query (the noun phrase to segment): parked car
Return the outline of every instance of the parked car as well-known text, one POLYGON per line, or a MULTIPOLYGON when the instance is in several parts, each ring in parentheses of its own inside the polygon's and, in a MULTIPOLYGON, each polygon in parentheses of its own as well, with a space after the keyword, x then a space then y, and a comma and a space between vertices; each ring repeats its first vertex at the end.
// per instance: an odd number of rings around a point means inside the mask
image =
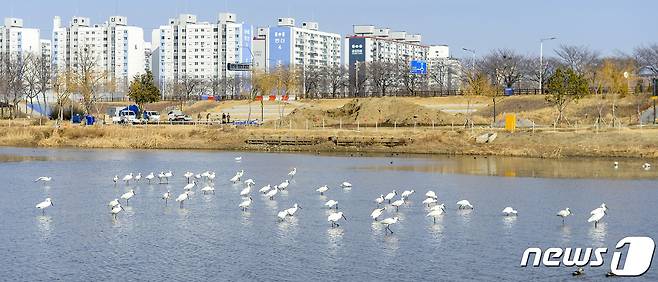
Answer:
POLYGON ((192 119, 192 118, 184 114, 183 113, 182 111, 178 110, 173 110, 168 112, 168 120, 171 121, 191 121, 192 119))
POLYGON ((131 105, 123 107, 114 107, 108 108, 107 113, 111 118, 113 123, 134 123, 138 121, 136 113, 140 110, 136 105, 131 105))
MULTIPOLYGON (((129 110, 123 110, 119 112, 118 119, 118 123, 128 123, 132 124, 137 122, 136 112, 129 110)), ((113 120, 114 122, 114 117, 113 120)))
POLYGON ((160 121, 160 114, 156 111, 144 111, 143 114, 143 121, 148 122, 156 122, 160 121))

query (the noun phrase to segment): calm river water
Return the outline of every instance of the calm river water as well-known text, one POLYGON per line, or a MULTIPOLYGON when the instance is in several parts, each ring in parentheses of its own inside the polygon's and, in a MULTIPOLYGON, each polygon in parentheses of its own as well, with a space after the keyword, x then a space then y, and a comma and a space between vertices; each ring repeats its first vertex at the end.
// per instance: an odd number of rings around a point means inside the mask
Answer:
MULTIPOLYGON (((648 236, 658 239, 658 169, 643 171, 642 160, 620 160, 620 169, 613 169, 611 160, 540 160, 515 158, 327 155, 200 151, 145 151, 0 148, 0 179, 3 195, 0 199, 0 257, 2 281, 62 280, 69 281, 146 280, 175 281, 214 280, 338 281, 571 280, 573 268, 519 267, 521 256, 527 247, 608 247, 607 262, 602 267, 585 269, 586 274, 576 279, 590 281, 605 279, 616 242, 627 236, 648 236), (214 170, 216 195, 202 195, 198 189, 182 209, 172 201, 166 206, 160 197, 168 189, 176 196, 181 193, 186 182, 184 171, 200 172, 214 170), (389 234, 369 217, 376 197, 394 190, 415 189, 416 193, 398 211, 389 207, 383 217, 399 216, 400 222, 390 227, 395 233, 389 234), (114 184, 111 178, 133 172, 146 173, 173 170, 174 176, 168 185, 140 183, 114 184), (251 208, 244 212, 238 208, 243 184, 234 185, 227 180, 241 169, 256 182, 251 208), (427 190, 435 191, 448 212, 434 224, 426 215, 427 209, 421 203, 427 190), (264 185, 282 183, 293 166, 299 170, 288 188, 271 201, 257 192, 264 185), (334 229, 327 221, 328 210, 322 206, 329 199, 336 199, 348 220, 334 229), (115 221, 110 214, 107 203, 133 188, 137 193, 115 221), (586 222, 589 212, 603 202, 609 206, 608 214, 597 228, 586 222), (293 217, 279 223, 275 214, 296 203, 303 208, 293 217), (55 204, 42 215, 34 206, 48 196, 55 204), (472 211, 457 211, 455 202, 467 198, 476 208, 472 211), (563 224, 555 213, 569 206, 575 214, 563 224), (519 211, 519 217, 503 218, 500 210, 510 205, 519 211), (48 185, 32 182, 42 174, 54 177, 48 185), (314 189, 325 184, 331 188, 323 197, 314 189), (338 186, 344 181, 352 182, 353 188, 345 191, 338 186), (235 156, 243 156, 241 163, 234 160, 235 156)), ((639 279, 658 280, 658 270, 655 266, 639 279)))

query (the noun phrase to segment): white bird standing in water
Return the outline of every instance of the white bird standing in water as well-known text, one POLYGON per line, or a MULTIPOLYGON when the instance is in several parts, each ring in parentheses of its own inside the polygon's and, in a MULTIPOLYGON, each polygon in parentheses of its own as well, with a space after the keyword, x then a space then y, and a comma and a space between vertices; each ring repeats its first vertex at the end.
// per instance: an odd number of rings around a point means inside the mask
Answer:
POLYGON ((591 211, 590 214, 594 214, 603 212, 607 212, 608 209, 605 203, 602 203, 599 207, 591 211))
POLYGON ((435 192, 430 190, 431 191, 426 192, 425 196, 428 198, 438 199, 437 194, 436 196, 435 192))
POLYGON ((437 203, 437 199, 430 197, 429 197, 424 200, 423 200, 422 204, 426 204, 429 208, 430 204, 437 203))
POLYGON ((115 175, 113 179, 113 182, 116 184, 117 183, 119 179, 118 175, 115 175))
POLYGON ((405 190, 401 195, 402 199, 404 200, 408 199, 411 195, 415 193, 415 190, 411 189, 413 190, 405 190))
POLYGON ((651 169, 651 164, 649 163, 644 163, 642 167, 643 167, 643 169, 647 170, 651 169))
POLYGON ((211 172, 207 177, 208 181, 212 183, 216 177, 216 176, 215 172, 211 172))
POLYGON ((255 185, 255 181, 252 179, 247 179, 244 183, 245 185, 250 186, 255 185))
POLYGON ((334 212, 336 213, 331 213, 326 220, 332 223, 332 227, 336 227, 340 226, 336 223, 342 218, 345 220, 347 220, 348 219, 344 216, 343 212, 334 212))
POLYGON ((273 200, 275 195, 278 193, 278 187, 275 185, 273 189, 272 189, 268 192, 267 193, 265 196, 271 200, 273 200))
POLYGON ((231 182, 235 183, 239 182, 242 176, 243 176, 243 172, 245 171, 242 170, 237 172, 236 172, 235 176, 230 179, 231 182))
POLYGON ((139 182, 140 181, 142 177, 141 172, 137 174, 134 178, 135 182, 139 182))
POLYGON ((215 193, 215 188, 209 185, 208 185, 204 187, 200 190, 202 191, 204 195, 208 193, 216 194, 215 193))
POLYGON ((131 190, 123 194, 120 198, 126 200, 126 204, 127 206, 129 201, 135 194, 134 189, 131 189, 131 190))
POLYGON ((397 194, 396 190, 393 190, 393 191, 387 194, 384 198, 384 199, 388 201, 389 205, 391 203, 391 199, 396 195, 397 195, 397 194))
POLYGON ((297 170, 298 169, 294 168, 288 173, 288 176, 290 176, 290 179, 294 178, 295 174, 296 176, 297 170))
POLYGON ((461 200, 456 203, 458 207, 458 209, 473 209, 473 205, 467 200, 461 200))
POLYGON ((376 221, 378 220, 377 218, 382 215, 386 208, 387 207, 384 207, 380 208, 375 208, 371 213, 371 218, 376 221))
POLYGON ((240 162, 242 159, 242 157, 240 156, 236 157, 233 159, 237 162, 240 162))
POLYGON ((509 207, 505 207, 502 211, 502 214, 506 216, 514 216, 518 215, 518 211, 514 209, 513 208, 508 206, 509 207))
POLYGON ((301 205, 300 207, 296 202, 291 208, 287 209, 287 211, 290 216, 294 216, 294 214, 299 210, 297 209, 302 209, 301 205))
POLYGON ((184 190, 189 191, 191 191, 196 185, 196 181, 192 181, 192 183, 188 183, 185 187, 184 185, 184 190))
POLYGON ((401 198, 401 199, 394 201, 391 205, 395 207, 396 208, 396 212, 397 212, 399 211, 399 207, 404 204, 404 198, 401 198))
POLYGON ((115 199, 113 200, 108 203, 108 207, 112 208, 117 205, 119 204, 119 200, 117 199, 115 199))
POLYGON ((288 181, 290 180, 285 180, 285 181, 278 185, 278 189, 283 190, 287 189, 287 186, 288 188, 290 182, 288 181))
POLYGON ((244 197, 249 195, 251 192, 251 186, 248 185, 247 187, 243 189, 240 193, 240 196, 244 197))
POLYGON ((380 196, 379 197, 375 199, 375 203, 376 202, 378 206, 382 204, 384 201, 384 196, 380 194, 380 196))
POLYGON ((441 205, 437 205, 431 208, 429 213, 425 216, 427 217, 431 217, 433 218, 433 222, 436 223, 436 219, 439 215, 440 216, 445 213, 445 205, 443 204, 439 204, 441 205))
POLYGON ((167 192, 164 193, 162 197, 163 200, 165 200, 165 205, 167 205, 168 201, 171 197, 171 193, 168 189, 167 192))
POLYGON ((265 194, 266 193, 271 189, 271 185, 269 184, 265 186, 258 190, 260 191, 257 192, 265 194))
POLYGON ((393 232, 390 228, 390 226, 397 223, 399 219, 398 217, 395 217, 391 218, 386 218, 380 222, 386 226, 385 229, 391 232, 392 235, 393 233, 393 232))
POLYGON ((39 181, 46 183, 51 181, 52 179, 52 177, 44 176, 42 176, 34 180, 34 182, 41 182, 39 181))
POLYGON ((595 227, 597 227, 598 222, 607 214, 608 209, 605 203, 602 203, 600 207, 595 209, 590 212, 591 216, 590 217, 587 221, 590 222, 594 222, 595 227))
POLYGON ((601 211, 591 215, 589 219, 588 218, 588 222, 594 222, 594 226, 597 227, 598 222, 606 215, 606 212, 605 211, 601 211))
POLYGON ((613 166, 616 170, 617 169, 619 168, 619 165, 618 161, 614 161, 613 166))
POLYGON ((53 206, 53 204, 51 200, 51 198, 46 198, 45 200, 41 202, 36 205, 36 208, 41 210, 42 211, 42 215, 45 214, 45 209, 49 207, 53 206))
POLYGON ((165 177, 167 183, 169 183, 169 178, 173 177, 173 175, 172 171, 167 171, 169 172, 164 173, 164 177, 165 177))
POLYGON ((185 172, 183 176, 186 178, 188 184, 189 182, 190 184, 190 179, 195 176, 194 175, 192 172, 186 171, 188 172, 185 172))
POLYGON ((118 204, 111 208, 111 213, 115 220, 117 219, 117 214, 125 209, 119 204, 118 204))
POLYGON ((163 172, 161 172, 158 174, 159 182, 161 185, 163 182, 162 180, 166 178, 165 173, 163 172))
POLYGON ((277 217, 282 221, 286 220, 285 219, 288 215, 287 209, 285 210, 280 211, 277 213, 277 217))
POLYGON ((240 203, 239 206, 243 211, 246 211, 247 208, 250 207, 250 206, 252 202, 252 198, 250 196, 248 199, 240 203))
POLYGON ((177 197, 175 201, 178 202, 180 202, 180 208, 183 208, 183 205, 184 201, 188 199, 189 195, 187 190, 186 192, 184 192, 177 197))
POLYGON ((316 189, 316 192, 319 192, 321 196, 322 195, 325 194, 323 193, 329 190, 328 186, 327 185, 323 185, 325 186, 322 186, 316 189))
POLYGON ((337 203, 338 205, 338 201, 332 200, 328 200, 324 205, 328 207, 330 209, 332 209, 334 206, 337 211, 338 208, 337 203))
POLYGON ((567 217, 572 215, 571 209, 567 207, 566 209, 561 210, 557 213, 557 217, 558 216, 562 218, 563 225, 567 217))
POLYGON ((343 188, 352 188, 352 184, 349 182, 346 181, 342 183, 341 186, 343 188))
POLYGON ((151 184, 151 182, 155 177, 153 172, 151 172, 146 176, 145 177, 145 178, 148 182, 148 184, 151 184))
POLYGON ((129 181, 133 179, 133 174, 132 172, 129 174, 124 176, 122 180, 123 181, 127 183, 125 184, 129 184, 129 181))

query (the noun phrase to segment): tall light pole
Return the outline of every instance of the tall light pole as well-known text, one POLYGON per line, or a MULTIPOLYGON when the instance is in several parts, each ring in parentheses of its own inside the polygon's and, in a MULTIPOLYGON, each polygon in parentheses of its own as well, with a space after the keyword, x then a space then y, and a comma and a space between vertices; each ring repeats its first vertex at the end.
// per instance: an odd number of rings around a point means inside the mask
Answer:
POLYGON ((476 54, 476 50, 474 49, 462 48, 463 51, 466 51, 471 53, 472 55, 471 69, 474 73, 475 58, 476 54))
POLYGON ((543 42, 557 39, 557 37, 550 37, 546 38, 541 38, 540 41, 540 57, 539 76, 539 84, 540 94, 543 94, 543 70, 544 72, 543 65, 543 42))

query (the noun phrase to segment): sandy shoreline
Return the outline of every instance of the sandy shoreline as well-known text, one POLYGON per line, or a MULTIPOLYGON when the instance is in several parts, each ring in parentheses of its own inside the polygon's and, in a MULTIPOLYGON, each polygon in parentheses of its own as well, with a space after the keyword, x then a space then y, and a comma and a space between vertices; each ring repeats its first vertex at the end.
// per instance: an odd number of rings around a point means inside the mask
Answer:
POLYGON ((545 130, 508 132, 490 129, 438 128, 370 128, 358 130, 316 129, 311 130, 289 129, 242 128, 207 126, 95 126, 91 127, 69 126, 55 130, 52 126, 1 127, 0 134, 0 146, 35 147, 112 148, 139 149, 184 149, 307 152, 431 154, 460 155, 483 155, 546 158, 591 157, 658 158, 658 129, 611 129, 596 131, 582 129, 566 131, 545 130), (498 137, 492 144, 476 144, 474 137, 487 132, 498 132, 498 137))

